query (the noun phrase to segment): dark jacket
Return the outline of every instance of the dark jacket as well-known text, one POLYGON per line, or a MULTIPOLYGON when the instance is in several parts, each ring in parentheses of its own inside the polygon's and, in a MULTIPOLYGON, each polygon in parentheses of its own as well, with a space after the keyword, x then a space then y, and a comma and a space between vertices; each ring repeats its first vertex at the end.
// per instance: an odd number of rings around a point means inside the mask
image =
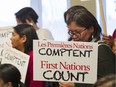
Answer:
MULTIPOLYGON (((116 63, 116 56, 108 46, 104 44, 100 44, 98 47, 98 66, 97 79, 98 79, 104 76, 112 74, 116 74, 116 68, 115 65, 116 67, 115 61, 116 63)), ((75 83, 75 87, 93 87, 93 85, 91 84, 87 84, 75 83)), ((91 80, 91 77, 90 78, 91 80)))

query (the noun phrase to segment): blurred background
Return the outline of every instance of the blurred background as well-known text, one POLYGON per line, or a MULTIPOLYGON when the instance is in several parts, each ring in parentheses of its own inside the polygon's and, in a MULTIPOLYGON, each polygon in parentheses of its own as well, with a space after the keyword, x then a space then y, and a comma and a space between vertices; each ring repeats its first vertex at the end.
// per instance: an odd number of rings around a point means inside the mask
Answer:
MULTIPOLYGON (((101 17, 99 5, 99 0, 0 0, 0 27, 13 26, 17 25, 16 24, 15 16, 14 14, 19 10, 24 7, 28 7, 27 6, 31 7, 38 13, 39 17, 38 22, 38 26, 41 28, 45 28, 49 29, 52 33, 55 40, 60 41, 67 41, 68 37, 67 31, 68 31, 66 24, 65 24, 63 16, 65 11, 70 7, 74 5, 82 5, 86 7, 97 19, 103 30, 103 27, 101 17)), ((112 35, 113 32, 116 27, 116 0, 102 0, 103 5, 102 3, 103 8, 105 21, 108 35, 112 35)))

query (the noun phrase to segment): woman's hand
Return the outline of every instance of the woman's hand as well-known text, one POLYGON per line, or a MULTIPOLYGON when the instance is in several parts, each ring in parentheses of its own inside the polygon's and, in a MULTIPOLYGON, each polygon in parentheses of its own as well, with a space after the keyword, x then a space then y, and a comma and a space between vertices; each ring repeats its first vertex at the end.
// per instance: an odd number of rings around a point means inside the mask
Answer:
POLYGON ((74 82, 59 82, 59 87, 74 87, 74 82))

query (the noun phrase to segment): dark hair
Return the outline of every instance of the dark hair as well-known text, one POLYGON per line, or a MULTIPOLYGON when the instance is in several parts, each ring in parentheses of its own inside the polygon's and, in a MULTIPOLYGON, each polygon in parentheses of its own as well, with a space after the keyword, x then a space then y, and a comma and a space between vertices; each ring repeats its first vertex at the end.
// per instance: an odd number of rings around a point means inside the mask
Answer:
MULTIPOLYGON (((71 7, 66 11, 64 13, 64 20, 67 25, 67 15, 69 17, 71 15, 77 10, 81 10, 79 9, 84 10, 88 10, 86 8, 80 5, 76 5, 71 7)), ((71 41, 73 39, 70 37, 69 36, 68 41, 71 41)))
POLYGON ((101 78, 95 83, 93 87, 116 87, 116 75, 112 74, 113 75, 108 75, 101 78))
POLYGON ((81 9, 82 10, 88 10, 86 8, 80 5, 76 5, 71 7, 66 11, 64 13, 64 19, 65 23, 67 23, 66 16, 69 15, 69 16, 77 10, 81 9))
MULTIPOLYGON (((100 25, 99 25, 97 20, 92 13, 91 14, 88 10, 78 9, 80 10, 73 11, 72 14, 71 13, 67 21, 67 25, 68 25, 72 22, 75 22, 76 24, 86 28, 86 29, 90 29, 88 28, 93 27, 94 28, 93 37, 94 38, 98 39, 96 41, 100 40, 101 30, 101 29, 100 25)), ((92 39, 92 35, 90 38, 92 39)))
POLYGON ((0 64, 0 79, 3 80, 4 83, 7 84, 5 83, 11 82, 13 86, 14 87, 24 87, 24 83, 22 86, 22 82, 19 80, 21 80, 21 76, 20 71, 17 69, 18 68, 11 64, 0 64))
POLYGON ((23 37, 25 35, 27 39, 25 43, 24 44, 25 49, 25 53, 27 53, 33 49, 33 41, 34 39, 38 39, 37 33, 36 32, 33 26, 28 24, 20 24, 16 26, 15 25, 14 29, 17 34, 19 34, 20 37, 23 37))
POLYGON ((26 23, 26 19, 31 20, 35 21, 33 22, 36 23, 37 23, 38 17, 37 13, 30 7, 25 7, 19 10, 19 11, 15 13, 16 18, 17 18, 23 22, 21 23, 26 23))

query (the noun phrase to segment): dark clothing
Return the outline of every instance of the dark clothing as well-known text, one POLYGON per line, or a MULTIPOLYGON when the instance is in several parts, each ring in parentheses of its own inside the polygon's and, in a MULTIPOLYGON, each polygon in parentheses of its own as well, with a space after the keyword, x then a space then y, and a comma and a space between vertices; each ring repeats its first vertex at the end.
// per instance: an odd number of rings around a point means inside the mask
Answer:
POLYGON ((45 81, 44 83, 44 87, 59 87, 59 83, 57 82, 49 82, 45 81))
POLYGON ((24 83, 22 82, 20 82, 20 87, 26 87, 24 83))
POLYGON ((44 83, 43 81, 34 81, 33 78, 33 51, 29 51, 28 54, 30 56, 29 63, 27 71, 26 79, 25 83, 26 87, 43 87, 44 86, 43 82, 44 83))
MULTIPOLYGON (((97 73, 97 79, 98 79, 104 76, 112 74, 116 74, 116 69, 115 71, 116 67, 115 68, 116 64, 115 66, 116 58, 116 56, 107 45, 103 44, 102 44, 98 46, 98 73, 97 71, 98 75, 97 73)), ((93 87, 93 85, 91 84, 85 84, 79 83, 75 83, 75 87, 93 87)), ((91 77, 90 78, 91 80, 91 77)))

